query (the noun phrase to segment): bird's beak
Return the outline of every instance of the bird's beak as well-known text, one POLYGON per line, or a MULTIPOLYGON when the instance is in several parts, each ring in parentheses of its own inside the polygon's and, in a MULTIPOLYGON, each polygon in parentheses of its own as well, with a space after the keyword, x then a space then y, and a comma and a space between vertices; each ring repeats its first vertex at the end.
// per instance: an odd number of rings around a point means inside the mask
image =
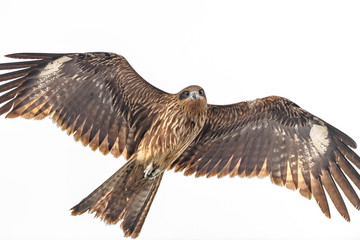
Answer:
POLYGON ((200 95, 196 92, 198 91, 194 91, 191 93, 191 97, 194 101, 195 100, 199 99, 200 95))

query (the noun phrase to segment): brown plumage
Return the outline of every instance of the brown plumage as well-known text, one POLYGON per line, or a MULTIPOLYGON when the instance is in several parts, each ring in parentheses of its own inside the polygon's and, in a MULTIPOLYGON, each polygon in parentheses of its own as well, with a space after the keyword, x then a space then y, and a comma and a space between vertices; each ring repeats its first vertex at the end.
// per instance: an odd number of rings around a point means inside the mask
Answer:
POLYGON ((224 106, 207 104, 206 97, 203 89, 197 86, 190 86, 175 94, 169 94, 152 86, 140 77, 122 56, 110 53, 52 54, 21 53, 8 55, 8 57, 39 60, 0 64, 0 69, 21 69, 0 75, 0 115, 6 113, 9 118, 19 117, 41 119, 50 116, 64 130, 94 150, 98 149, 105 154, 111 153, 116 157, 121 155, 128 159, 127 163, 97 189, 72 209, 72 214, 77 215, 89 211, 112 225, 122 220, 121 226, 126 236, 137 237, 140 231, 165 171, 172 168, 176 171, 184 171, 185 175, 206 176, 269 176, 274 183, 294 190, 298 188, 301 194, 309 199, 313 196, 326 216, 331 217, 325 190, 337 209, 346 220, 351 220, 337 185, 356 208, 360 209, 360 201, 348 178, 360 189, 360 175, 353 165, 360 169, 360 158, 350 148, 356 148, 356 143, 349 137, 334 127, 306 111, 287 99, 276 96, 224 106))

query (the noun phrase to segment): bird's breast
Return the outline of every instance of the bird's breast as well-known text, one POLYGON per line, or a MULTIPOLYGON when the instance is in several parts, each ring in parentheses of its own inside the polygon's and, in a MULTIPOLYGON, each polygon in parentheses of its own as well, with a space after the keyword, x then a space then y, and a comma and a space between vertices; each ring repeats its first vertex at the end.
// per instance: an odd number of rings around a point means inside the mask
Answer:
POLYGON ((205 116, 198 115, 196 116, 188 117, 180 111, 166 111, 160 114, 156 121, 152 125, 150 129, 145 134, 139 146, 137 154, 138 159, 146 164, 153 163, 156 165, 166 167, 173 161, 185 150, 199 133, 204 125, 205 120, 205 116))

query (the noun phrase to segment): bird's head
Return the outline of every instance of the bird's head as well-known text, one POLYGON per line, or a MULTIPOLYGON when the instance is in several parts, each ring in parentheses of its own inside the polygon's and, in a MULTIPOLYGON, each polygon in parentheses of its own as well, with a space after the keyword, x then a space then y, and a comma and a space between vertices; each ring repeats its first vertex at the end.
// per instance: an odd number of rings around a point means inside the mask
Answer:
POLYGON ((206 96, 204 91, 201 87, 192 85, 194 86, 189 86, 180 91, 177 95, 178 98, 181 105, 187 109, 185 110, 192 112, 196 112, 206 110, 207 106, 207 101, 206 96))

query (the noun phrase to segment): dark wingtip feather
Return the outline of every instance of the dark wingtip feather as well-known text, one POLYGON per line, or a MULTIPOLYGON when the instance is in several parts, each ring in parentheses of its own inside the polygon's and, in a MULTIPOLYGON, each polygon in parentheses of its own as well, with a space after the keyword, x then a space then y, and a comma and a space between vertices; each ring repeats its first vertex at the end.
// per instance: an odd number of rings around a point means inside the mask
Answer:
POLYGON ((16 71, 15 71, 3 74, 0 75, 0 82, 3 81, 4 81, 8 80, 13 79, 27 75, 30 71, 29 69, 24 69, 16 71))
POLYGON ((4 105, 0 107, 0 116, 4 114, 5 113, 6 113, 12 108, 13 104, 13 102, 9 102, 4 105))
POLYGON ((335 162, 331 162, 330 165, 330 172, 338 185, 342 190, 347 197, 356 209, 357 208, 360 206, 360 200, 355 191, 349 182, 346 177, 335 162))
POLYGON ((334 127, 329 124, 328 123, 328 127, 333 131, 335 136, 337 137, 344 143, 350 147, 354 149, 358 148, 356 143, 353 139, 343 132, 338 129, 334 127))
POLYGON ((35 66, 36 66, 42 61, 37 60, 35 61, 31 61, 19 62, 5 63, 1 63, 0 66, 0 70, 7 70, 12 69, 25 68, 35 66))
POLYGON ((339 166, 344 172, 352 181, 357 187, 359 190, 360 188, 360 176, 356 169, 345 159, 345 156, 339 151, 341 150, 337 150, 335 151, 336 161, 339 166))
POLYGON ((323 184, 330 197, 336 208, 341 215, 346 221, 350 221, 350 217, 345 204, 337 187, 333 179, 330 174, 327 170, 323 170, 322 172, 321 181, 323 184))
POLYGON ((312 188, 312 193, 319 207, 326 217, 331 218, 330 211, 326 196, 320 180, 313 177, 311 179, 312 188))
POLYGON ((8 54, 4 56, 7 57, 12 58, 25 59, 44 59, 61 56, 65 54, 54 53, 16 53, 12 54, 8 54))
POLYGON ((337 145, 338 150, 348 159, 359 168, 360 168, 360 156, 359 156, 352 150, 348 147, 342 142, 337 139, 335 139, 335 141, 337 145))

